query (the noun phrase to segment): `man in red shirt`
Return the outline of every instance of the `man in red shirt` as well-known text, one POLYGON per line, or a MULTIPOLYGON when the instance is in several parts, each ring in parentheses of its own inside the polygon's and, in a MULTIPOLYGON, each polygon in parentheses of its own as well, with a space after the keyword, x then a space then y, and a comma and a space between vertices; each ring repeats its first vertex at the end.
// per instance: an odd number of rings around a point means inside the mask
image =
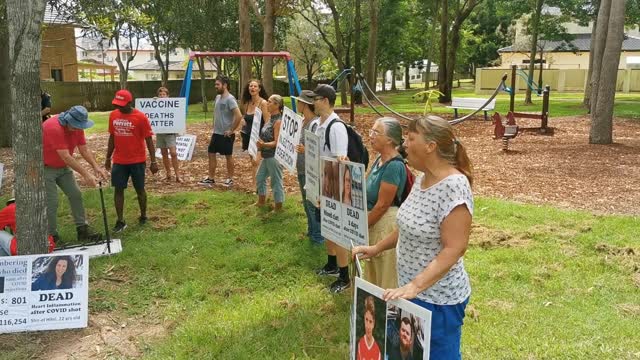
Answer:
POLYGON ((58 186, 62 190, 69 200, 72 214, 77 228, 78 241, 83 242, 101 240, 102 236, 92 231, 87 225, 85 211, 82 200, 82 195, 74 176, 72 169, 82 175, 87 185, 91 187, 96 187, 96 178, 79 163, 73 156, 76 147, 82 157, 89 163, 98 177, 106 179, 110 175, 97 164, 91 151, 87 146, 83 130, 93 126, 93 121, 89 120, 87 110, 82 106, 74 106, 67 111, 54 116, 43 122, 42 126, 43 134, 43 156, 45 168, 45 183, 47 199, 48 232, 54 237, 56 244, 60 245, 60 240, 57 231, 58 186))
MULTIPOLYGON (((16 209, 15 198, 11 198, 7 203, 7 206, 0 211, 0 257, 5 256, 14 256, 18 255, 18 248, 17 239, 14 235, 16 234, 16 209)), ((49 253, 53 252, 55 245, 53 237, 50 234, 48 238, 49 248, 49 253)))
POLYGON ((146 215, 147 199, 145 188, 145 173, 146 161, 145 144, 150 156, 150 169, 153 175, 159 171, 155 157, 155 150, 152 138, 153 134, 150 123, 146 115, 132 106, 133 96, 128 90, 118 90, 112 102, 116 109, 110 113, 109 124, 109 140, 105 168, 110 171, 113 155, 113 168, 111 176, 112 185, 115 189, 114 196, 115 207, 118 218, 113 232, 122 232, 127 226, 123 219, 124 193, 130 176, 137 195, 140 209, 139 223, 142 225, 146 223, 147 219, 146 215))

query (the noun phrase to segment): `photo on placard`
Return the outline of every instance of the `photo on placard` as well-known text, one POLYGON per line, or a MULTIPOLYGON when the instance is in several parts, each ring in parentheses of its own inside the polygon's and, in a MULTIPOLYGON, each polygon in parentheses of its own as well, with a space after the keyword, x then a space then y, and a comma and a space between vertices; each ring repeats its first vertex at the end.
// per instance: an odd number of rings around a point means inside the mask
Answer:
POLYGON ((385 360, 424 360, 429 359, 429 345, 425 339, 425 331, 430 332, 430 318, 426 319, 398 306, 389 304, 387 309, 386 330, 387 334, 386 339, 386 347, 385 360))
POLYGON ((5 279, 4 277, 0 277, 0 294, 3 294, 4 292, 4 287, 5 279))
POLYGON ((339 166, 338 162, 322 159, 321 164, 323 170, 322 195, 337 201, 341 200, 340 199, 339 172, 339 166))
POLYGON ((352 164, 341 164, 341 171, 342 187, 341 202, 346 205, 356 208, 360 210, 364 210, 364 197, 363 192, 364 174, 361 168, 352 164))
POLYGON ((77 288, 82 287, 82 282, 87 280, 82 277, 84 264, 82 255, 76 255, 54 256, 50 255, 36 258, 33 262, 32 273, 32 282, 31 291, 38 291, 57 290, 77 288))
POLYGON ((356 278, 355 307, 355 322, 353 326, 354 331, 355 353, 355 360, 379 360, 383 359, 385 342, 385 330, 387 305, 385 301, 381 299, 382 289, 364 281, 360 278, 356 278))

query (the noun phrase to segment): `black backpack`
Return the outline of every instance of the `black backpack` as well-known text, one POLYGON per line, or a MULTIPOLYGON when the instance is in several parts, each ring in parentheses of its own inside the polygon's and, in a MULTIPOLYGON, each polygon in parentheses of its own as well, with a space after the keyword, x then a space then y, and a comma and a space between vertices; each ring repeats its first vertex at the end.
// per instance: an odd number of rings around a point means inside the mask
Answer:
POLYGON ((325 144, 331 151, 330 144, 330 130, 333 125, 338 122, 343 124, 347 130, 348 142, 347 156, 350 161, 364 164, 366 170, 369 163, 369 156, 367 148, 364 146, 362 137, 352 126, 348 125, 339 119, 333 119, 328 125, 325 132, 325 144))

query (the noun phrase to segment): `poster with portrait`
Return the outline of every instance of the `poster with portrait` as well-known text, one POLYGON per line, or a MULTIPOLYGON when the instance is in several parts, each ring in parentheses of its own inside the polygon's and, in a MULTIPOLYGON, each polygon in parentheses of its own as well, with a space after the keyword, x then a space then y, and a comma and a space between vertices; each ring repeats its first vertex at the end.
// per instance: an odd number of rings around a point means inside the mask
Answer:
POLYGON ((342 225, 343 237, 355 246, 364 246, 369 244, 368 237, 368 212, 366 206, 366 197, 365 168, 364 164, 352 162, 340 162, 340 186, 342 213, 341 217, 342 221, 342 225))
POLYGON ((299 144, 303 126, 303 117, 297 114, 292 110, 286 107, 283 110, 282 120, 277 145, 275 152, 275 159, 285 168, 291 172, 295 172, 297 156, 296 146, 299 144))
POLYGON ((248 152, 251 157, 256 160, 258 154, 257 143, 261 130, 260 126, 262 121, 262 112, 257 106, 255 109, 252 125, 250 136, 250 139, 248 147, 248 152))
POLYGON ((321 235, 344 248, 349 249, 351 248, 350 242, 344 238, 342 228, 342 208, 340 200, 339 167, 339 163, 336 159, 328 157, 321 157, 321 161, 320 165, 321 171, 321 181, 320 185, 321 189, 320 199, 321 225, 321 235))
POLYGON ((402 299, 384 301, 382 297, 383 289, 356 276, 355 281, 354 301, 355 309, 351 315, 351 336, 352 359, 425 360, 429 360, 429 352, 431 321, 431 312, 409 301, 402 299))
POLYGON ((319 200, 320 188, 320 157, 319 138, 315 133, 305 129, 304 135, 305 137, 305 178, 306 180, 305 185, 306 197, 315 207, 319 200))
POLYGON ((174 98, 143 98, 135 99, 135 107, 144 113, 148 118, 155 134, 183 134, 186 130, 186 98, 182 97, 176 97, 174 98))
POLYGON ((0 281, 3 285, 0 292, 0 333, 77 328, 87 327, 88 315, 88 304, 89 258, 86 253, 79 252, 62 255, 35 255, 8 257, 0 258, 0 281))

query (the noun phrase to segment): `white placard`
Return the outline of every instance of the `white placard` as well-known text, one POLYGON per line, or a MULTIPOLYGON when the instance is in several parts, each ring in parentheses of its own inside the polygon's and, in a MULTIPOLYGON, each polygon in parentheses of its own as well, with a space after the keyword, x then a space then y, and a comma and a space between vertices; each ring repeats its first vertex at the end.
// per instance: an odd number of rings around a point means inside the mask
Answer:
POLYGON ((305 176, 306 180, 305 185, 306 197, 315 207, 318 204, 320 192, 320 157, 319 138, 315 133, 305 129, 304 135, 305 137, 305 176))
POLYGON ((4 173, 4 164, 2 163, 0 163, 0 193, 2 193, 2 185, 4 173))
POLYGON ((366 196, 365 169, 364 164, 352 162, 340 162, 340 187, 342 211, 341 219, 342 223, 343 237, 355 246, 364 246, 369 244, 368 235, 368 216, 366 196))
POLYGON ((353 350, 351 359, 371 358, 382 359, 401 359, 401 348, 412 354, 411 359, 429 360, 431 329, 431 312, 425 308, 419 306, 405 299, 386 301, 382 299, 383 289, 356 276, 355 285, 353 311, 351 315, 351 346, 353 350), (365 328, 365 316, 369 320, 373 319, 371 332, 373 343, 366 339, 367 335, 365 328), (410 335, 403 338, 399 337, 402 332, 410 335))
POLYGON ((257 146, 257 142, 259 138, 261 128, 260 127, 262 120, 262 112, 259 108, 255 108, 255 111, 253 119, 248 148, 248 153, 252 156, 254 160, 257 158, 258 151, 257 146))
POLYGON ((171 134, 183 134, 186 130, 186 98, 182 97, 174 98, 141 98, 135 100, 135 107, 144 113, 149 118, 154 134, 160 134, 168 133, 171 134))
MULTIPOLYGON (((196 135, 184 135, 176 137, 176 152, 180 161, 190 161, 192 158, 196 143, 196 135)), ((156 158, 162 158, 161 149, 157 148, 155 154, 156 158)))
POLYGON ((303 126, 303 117, 297 114, 290 109, 285 107, 283 112, 282 121, 279 134, 277 146, 275 152, 275 159, 284 167, 294 173, 296 166, 297 154, 296 147, 299 143, 303 126))
POLYGON ((56 255, 37 255, 6 257, 0 258, 0 333, 43 330, 82 328, 87 327, 88 315, 88 304, 89 258, 87 254, 79 252, 74 254, 56 255), (62 273, 61 282, 58 286, 56 273, 62 273))
POLYGON ((340 202, 339 169, 339 164, 336 159, 327 157, 321 157, 321 184, 320 206, 321 218, 321 235, 331 241, 347 249, 351 248, 350 242, 343 237, 342 222, 342 207, 340 202))

